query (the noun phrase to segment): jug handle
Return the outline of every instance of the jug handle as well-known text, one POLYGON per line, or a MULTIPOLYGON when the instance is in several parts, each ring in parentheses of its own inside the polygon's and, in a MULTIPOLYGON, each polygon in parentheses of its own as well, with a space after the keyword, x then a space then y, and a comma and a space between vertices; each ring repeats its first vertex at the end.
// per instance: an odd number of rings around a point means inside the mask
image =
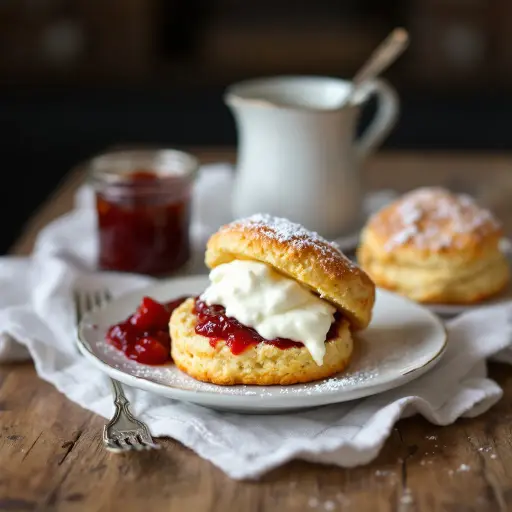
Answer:
POLYGON ((383 141, 396 123, 399 111, 399 101, 398 96, 394 88, 387 82, 381 79, 374 79, 365 86, 365 100, 375 93, 378 102, 377 106, 377 110, 374 118, 356 143, 356 154, 361 161, 371 154, 383 141))

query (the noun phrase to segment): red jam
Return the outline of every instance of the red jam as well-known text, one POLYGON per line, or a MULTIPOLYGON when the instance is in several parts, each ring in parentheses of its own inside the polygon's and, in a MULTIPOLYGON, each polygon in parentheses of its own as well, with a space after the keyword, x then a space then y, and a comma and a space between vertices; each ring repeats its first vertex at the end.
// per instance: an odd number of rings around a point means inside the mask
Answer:
POLYGON ((122 180, 114 183, 105 183, 96 191, 99 235, 99 265, 101 269, 131 272, 154 275, 167 274, 181 267, 189 257, 190 183, 179 176, 161 176, 151 171, 141 170, 124 175, 122 180))
POLYGON ((146 364, 156 365, 171 362, 170 350, 171 342, 168 326, 171 314, 188 297, 182 297, 171 302, 163 304, 145 296, 136 311, 124 321, 112 326, 108 331, 106 338, 109 343, 125 353, 128 358, 146 364))
MULTIPOLYGON (((303 343, 293 341, 289 339, 280 338, 269 340, 262 337, 252 328, 245 326, 232 317, 226 316, 224 307, 217 305, 208 306, 206 303, 200 300, 196 300, 194 311, 198 319, 195 329, 196 333, 209 338, 210 345, 214 348, 219 340, 224 340, 234 355, 238 355, 251 346, 263 342, 277 347, 281 349, 286 349, 294 347, 302 347, 303 343)), ((326 341, 333 339, 336 335, 339 317, 336 312, 335 320, 331 325, 331 327, 326 336, 326 341)))
MULTIPOLYGON (((146 296, 142 300, 136 311, 125 320, 110 327, 106 336, 107 342, 123 352, 128 358, 144 364, 155 365, 165 364, 171 361, 170 351, 171 343, 168 326, 172 312, 188 298, 182 297, 167 303, 160 303, 151 298, 146 296)), ((217 305, 209 306, 201 300, 196 299, 194 311, 197 317, 195 332, 200 335, 207 337, 211 346, 215 347, 219 340, 224 340, 234 355, 238 355, 251 346, 261 343, 266 343, 284 349, 295 347, 302 347, 303 343, 283 338, 268 340, 262 337, 252 328, 243 325, 233 318, 226 316, 224 307, 217 305)), ((341 317, 336 312, 335 319, 326 336, 326 341, 333 339, 336 335, 338 325, 341 317)))

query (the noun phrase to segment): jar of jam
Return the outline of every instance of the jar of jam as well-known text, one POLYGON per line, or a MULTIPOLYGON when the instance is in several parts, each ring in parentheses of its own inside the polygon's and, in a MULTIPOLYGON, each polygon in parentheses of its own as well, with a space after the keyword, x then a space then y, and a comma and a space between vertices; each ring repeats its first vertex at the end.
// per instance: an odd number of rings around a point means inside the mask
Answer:
POLYGON ((169 274, 183 266, 190 257, 189 232, 192 184, 198 168, 198 161, 188 153, 172 150, 132 150, 128 151, 115 151, 97 156, 88 163, 89 179, 95 191, 99 240, 98 265, 100 269, 139 273, 157 276, 169 274))

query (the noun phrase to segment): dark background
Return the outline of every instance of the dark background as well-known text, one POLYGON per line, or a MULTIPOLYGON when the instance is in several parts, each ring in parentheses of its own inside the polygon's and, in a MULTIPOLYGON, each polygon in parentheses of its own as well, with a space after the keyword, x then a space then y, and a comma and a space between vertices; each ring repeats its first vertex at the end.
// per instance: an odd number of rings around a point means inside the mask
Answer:
POLYGON ((512 0, 374 0, 204 0, 0 0, 0 134, 4 182, 0 250, 6 252, 25 221, 75 163, 115 144, 146 144, 185 147, 195 145, 234 145, 236 141, 235 125, 221 98, 227 84, 250 77, 275 74, 322 74, 349 78, 373 49, 396 25, 406 27, 412 40, 406 54, 384 74, 400 92, 402 108, 399 124, 384 145, 389 149, 460 150, 509 150, 512 137, 512 0))

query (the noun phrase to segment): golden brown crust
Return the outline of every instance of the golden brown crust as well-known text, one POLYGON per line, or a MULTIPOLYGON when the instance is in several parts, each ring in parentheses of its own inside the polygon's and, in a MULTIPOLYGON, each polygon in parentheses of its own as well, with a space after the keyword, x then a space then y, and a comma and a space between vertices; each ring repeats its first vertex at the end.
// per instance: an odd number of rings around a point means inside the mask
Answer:
POLYGON ((360 245, 357 252, 358 262, 378 286, 398 292, 416 301, 428 303, 475 303, 498 293, 506 286, 509 280, 509 264, 499 248, 502 232, 498 223, 488 211, 478 206, 467 196, 454 195, 445 190, 437 188, 422 188, 405 195, 373 216, 363 230, 360 245))
POLYGON ((460 258, 472 259, 479 256, 489 245, 496 247, 503 234, 500 224, 489 211, 479 206, 467 195, 454 194, 445 189, 434 187, 426 187, 411 191, 381 210, 370 219, 365 230, 369 232, 379 246, 390 255, 398 250, 402 254, 409 252, 414 255, 437 254, 447 255, 452 254, 460 258))
POLYGON ((178 368, 197 380, 222 385, 244 384, 249 385, 286 385, 309 382, 329 377, 344 370, 349 363, 353 348, 353 344, 348 323, 344 319, 340 324, 336 338, 326 342, 326 352, 323 365, 317 365, 305 347, 290 348, 283 350, 269 344, 261 343, 251 347, 239 355, 233 355, 223 340, 218 341, 215 347, 211 346, 208 338, 195 333, 196 317, 193 311, 194 299, 189 299, 173 312, 170 322, 170 331, 172 339, 171 355, 178 368))
POLYGON ((260 261, 303 284, 342 311, 354 329, 363 329, 370 323, 375 297, 375 287, 372 281, 362 270, 343 255, 339 249, 316 234, 306 230, 301 226, 282 219, 264 215, 256 215, 224 226, 208 240, 205 259, 207 266, 211 268, 236 259, 248 259, 260 261))

